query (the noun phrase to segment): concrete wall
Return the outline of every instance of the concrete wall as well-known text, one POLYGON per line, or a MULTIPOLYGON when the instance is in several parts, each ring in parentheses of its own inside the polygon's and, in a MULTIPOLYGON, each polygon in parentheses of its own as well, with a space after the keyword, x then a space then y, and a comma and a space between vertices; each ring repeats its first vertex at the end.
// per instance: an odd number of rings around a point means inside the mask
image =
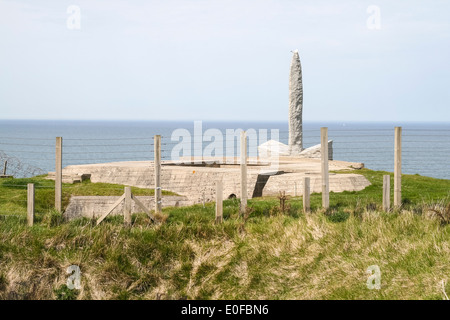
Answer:
MULTIPOLYGON (((221 165, 217 167, 177 165, 170 162, 162 164, 161 175, 161 185, 164 190, 169 190, 187 198, 190 203, 198 203, 215 201, 215 185, 217 179, 223 181, 224 199, 233 194, 239 197, 240 193, 240 170, 239 165, 221 165)), ((126 185, 144 188, 154 188, 154 169, 152 161, 131 161, 129 162, 121 162, 68 166, 62 170, 65 175, 71 175, 90 174, 91 181, 126 185)), ((320 159, 314 158, 290 157, 279 157, 278 175, 269 176, 262 191, 262 195, 276 195, 280 191, 285 191, 290 195, 294 195, 295 183, 297 183, 297 195, 301 194, 302 190, 301 184, 305 174, 311 178, 311 192, 321 192, 320 159)), ((334 192, 351 191, 359 191, 371 184, 364 176, 356 174, 330 174, 330 185, 329 190, 334 192)), ((247 172, 247 195, 249 199, 253 196, 259 174, 270 168, 264 160, 257 165, 248 165, 247 172)), ((329 162, 329 171, 346 170, 365 167, 362 163, 353 163, 333 160, 329 162)))
MULTIPOLYGON (((104 214, 120 197, 116 196, 72 196, 69 204, 63 216, 70 220, 71 219, 82 217, 91 218, 97 218, 104 214)), ((181 206, 185 206, 193 204, 193 203, 184 197, 174 196, 163 196, 162 203, 162 207, 181 206)), ((153 196, 137 196, 137 199, 141 201, 148 210, 153 211, 155 201, 153 196)), ((111 215, 122 215, 123 211, 124 201, 118 207, 114 209, 111 215)), ((132 200, 132 213, 143 212, 132 200)))
MULTIPOLYGON (((222 180, 225 200, 231 194, 240 195, 240 170, 239 166, 235 166, 228 168, 196 167, 173 165, 163 165, 161 171, 161 183, 163 190, 169 190, 181 195, 185 196, 190 200, 196 203, 215 200, 215 180, 222 180)), ((145 188, 154 188, 154 171, 153 162, 148 161, 146 162, 127 162, 84 165, 68 166, 63 169, 64 174, 68 176, 82 173, 90 174, 92 183, 100 182, 127 185, 145 188)), ((248 187, 247 192, 249 199, 252 196, 259 170, 252 170, 249 165, 248 176, 248 187)))
MULTIPOLYGON (((322 185, 321 175, 319 174, 292 173, 283 177, 284 176, 271 176, 265 186, 263 192, 263 196, 271 196, 278 195, 279 191, 285 191, 287 195, 295 196, 295 188, 297 188, 297 196, 301 196, 303 189, 303 177, 310 177, 310 193, 322 193, 322 185)), ((329 190, 334 192, 353 191, 360 191, 370 185, 370 182, 363 176, 355 174, 341 174, 329 173, 329 190)))

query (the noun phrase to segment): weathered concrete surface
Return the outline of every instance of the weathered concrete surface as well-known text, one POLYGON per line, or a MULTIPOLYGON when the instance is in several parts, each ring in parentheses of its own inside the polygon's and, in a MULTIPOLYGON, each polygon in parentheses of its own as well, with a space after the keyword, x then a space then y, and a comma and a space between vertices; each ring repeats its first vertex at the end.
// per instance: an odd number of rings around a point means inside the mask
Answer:
MULTIPOLYGON (((288 175, 278 175, 270 177, 262 193, 263 196, 271 196, 278 195, 280 191, 285 191, 287 195, 295 195, 300 196, 303 192, 303 177, 310 177, 310 193, 318 193, 322 192, 321 182, 322 184, 321 175, 318 173, 292 173, 288 175)), ((360 179, 361 176, 356 174, 342 174, 330 173, 329 175, 330 191, 339 192, 343 190, 354 191, 361 190, 370 185, 370 183, 365 179, 360 179)))
MULTIPOLYGON (((162 162, 161 181, 163 190, 169 190, 181 195, 188 197, 188 199, 197 203, 213 201, 215 196, 215 180, 223 180, 224 197, 240 194, 240 172, 239 165, 234 165, 224 168, 193 166, 183 166, 175 165, 171 162, 162 162)), ((118 162, 99 164, 77 165, 65 167, 62 172, 67 175, 79 173, 87 173, 91 175, 91 182, 100 182, 129 185, 144 188, 154 188, 154 170, 152 161, 135 161, 131 162, 118 162)), ((252 198, 253 190, 258 175, 258 171, 248 171, 248 186, 247 193, 249 198, 252 198)))
MULTIPOLYGON (((319 144, 303 150, 299 155, 300 157, 309 158, 316 158, 320 159, 321 157, 321 144, 319 144)), ((333 141, 329 139, 328 144, 328 160, 333 160, 333 141)))
POLYGON ((262 157, 281 156, 289 156, 290 154, 289 146, 285 144, 275 140, 270 140, 264 143, 263 143, 258 146, 258 154, 262 157))
MULTIPOLYGON (((240 172, 239 165, 228 165, 223 163, 222 159, 218 159, 216 167, 195 165, 175 165, 176 162, 166 161, 162 162, 161 181, 163 189, 175 192, 193 203, 215 201, 215 183, 217 179, 223 181, 224 199, 232 195, 238 196, 240 192, 240 172)), ((247 198, 274 193, 285 190, 286 194, 293 195, 295 182, 297 182, 297 194, 302 190, 300 184, 303 176, 307 175, 311 177, 311 188, 313 192, 317 191, 316 186, 320 182, 315 182, 320 176, 320 159, 313 159, 288 156, 290 157, 279 157, 278 166, 270 165, 266 159, 249 158, 247 198), (277 175, 271 175, 267 176, 267 172, 278 173, 277 175)), ((91 182, 100 182, 121 184, 145 188, 154 188, 154 178, 153 161, 134 161, 132 162, 118 162, 99 164, 76 165, 63 168, 63 174, 91 174, 91 182)), ((363 176, 355 174, 339 174, 330 176, 330 191, 337 192, 362 190, 371 183, 363 176)), ((329 161, 329 171, 335 171, 362 168, 364 164, 341 161, 329 161)))
MULTIPOLYGON (((270 140, 258 146, 258 154, 262 157, 266 157, 268 158, 272 156, 290 156, 289 146, 278 141, 274 140, 270 140)), ((321 144, 319 144, 302 150, 297 156, 303 158, 321 158, 321 144)), ((328 144, 328 152, 329 154, 328 159, 333 161, 333 141, 329 139, 328 144)))
POLYGON ((302 124, 303 95, 302 74, 301 64, 299 57, 298 50, 295 50, 291 62, 289 82, 289 149, 290 155, 295 156, 299 154, 303 149, 302 124))
MULTIPOLYGON (((303 192, 303 177, 310 177, 310 192, 321 192, 321 159, 316 159, 293 157, 280 157, 280 169, 284 172, 283 174, 271 176, 264 187, 262 196, 273 195, 277 195, 279 191, 285 191, 287 195, 294 195, 297 188, 297 196, 303 192)), ((353 191, 360 191, 371 184, 364 176, 356 174, 340 174, 330 173, 330 186, 329 190, 334 192, 353 191)), ((333 161, 329 161, 329 171, 339 171, 352 169, 360 169, 365 166, 361 163, 354 163, 343 161, 333 161)))
MULTIPOLYGON (((120 197, 118 196, 72 196, 69 204, 64 213, 64 217, 70 220, 71 219, 82 217, 91 218, 97 218, 104 214, 120 197)), ((165 207, 176 206, 185 206, 193 204, 191 200, 190 202, 186 197, 174 196, 163 196, 162 201, 162 206, 165 207)), ((154 210, 154 196, 137 196, 136 198, 142 202, 149 210, 154 210)), ((110 215, 123 215, 124 201, 112 211, 110 215)), ((143 212, 132 200, 132 213, 143 212)))

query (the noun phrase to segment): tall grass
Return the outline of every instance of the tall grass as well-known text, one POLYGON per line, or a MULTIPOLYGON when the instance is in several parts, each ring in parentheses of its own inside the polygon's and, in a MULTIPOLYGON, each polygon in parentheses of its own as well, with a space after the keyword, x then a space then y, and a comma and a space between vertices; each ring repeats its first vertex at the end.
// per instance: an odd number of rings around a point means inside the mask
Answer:
MULTIPOLYGON (((214 203, 177 208, 164 208, 165 223, 155 225, 143 214, 134 215, 132 228, 123 228, 123 217, 117 216, 109 217, 98 226, 88 219, 80 219, 65 223, 57 212, 48 210, 39 217, 32 228, 26 227, 25 216, 0 216, 0 299, 443 299, 450 291, 450 226, 429 212, 433 208, 448 204, 448 180, 435 180, 435 194, 420 191, 422 182, 432 178, 404 176, 405 198, 411 200, 402 208, 386 213, 380 211, 381 188, 369 187, 361 192, 334 194, 330 197, 332 207, 327 211, 320 209, 320 195, 314 194, 311 199, 313 210, 311 214, 303 215, 300 198, 288 198, 289 208, 283 213, 275 209, 279 204, 278 198, 249 199, 250 215, 245 219, 239 216, 239 200, 224 201, 224 224, 214 224, 214 203), (81 290, 67 289, 67 267, 77 265, 81 270, 81 290), (366 268, 375 264, 381 269, 381 289, 368 289, 366 268)), ((384 173, 364 171, 376 187, 384 173)))
POLYGON ((237 218, 238 206, 227 201, 228 212, 222 225, 213 224, 214 210, 212 205, 166 210, 169 217, 163 225, 152 225, 144 215, 135 215, 133 228, 125 230, 121 217, 113 217, 97 227, 89 220, 81 219, 68 223, 50 224, 43 221, 32 228, 27 228, 23 220, 12 217, 0 222, 0 298, 35 299, 54 299, 59 298, 69 275, 64 273, 69 265, 78 265, 82 272, 82 287, 76 295, 78 299, 343 299, 443 299, 439 283, 450 276, 450 226, 441 224, 439 220, 405 211, 397 213, 364 212, 360 215, 350 214, 345 221, 335 222, 322 213, 295 216, 280 215, 274 216, 260 215, 250 216, 244 228, 240 227, 241 219, 237 218), (369 290, 366 285, 368 276, 365 272, 370 265, 379 265, 382 274, 380 290, 369 290))

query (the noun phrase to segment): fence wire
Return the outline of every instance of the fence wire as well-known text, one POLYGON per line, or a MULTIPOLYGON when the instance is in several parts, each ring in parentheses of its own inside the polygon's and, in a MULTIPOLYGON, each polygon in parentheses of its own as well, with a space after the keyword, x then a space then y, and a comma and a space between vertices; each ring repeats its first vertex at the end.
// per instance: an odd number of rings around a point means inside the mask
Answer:
MULTIPOLYGON (((386 128, 362 128, 358 129, 341 127, 328 129, 328 139, 333 141, 332 150, 334 160, 339 160, 364 163, 366 167, 376 170, 392 171, 394 166, 394 130, 386 128)), ((124 137, 108 138, 104 137, 86 138, 63 138, 63 166, 115 162, 140 161, 154 161, 154 137, 124 137)), ((402 135, 402 172, 406 174, 424 174, 439 178, 450 179, 450 129, 444 128, 429 129, 421 128, 410 128, 404 127, 402 135)), ((16 177, 29 177, 55 170, 55 139, 32 137, 0 137, 0 175, 4 161, 8 161, 7 173, 16 177)), ((188 150, 190 156, 197 156, 199 150, 211 152, 208 156, 239 157, 240 147, 239 134, 233 136, 232 145, 226 138, 226 130, 223 130, 224 136, 221 141, 215 141, 214 135, 210 141, 204 141, 204 134, 191 134, 190 139, 191 146, 188 150), (217 153, 213 146, 219 146, 221 152, 217 153)), ((179 149, 185 150, 181 146, 182 138, 168 135, 162 135, 161 144, 161 156, 163 161, 179 160, 179 149)), ((304 148, 320 145, 320 129, 303 129, 303 140, 304 148)), ((271 129, 266 129, 267 137, 258 137, 258 141, 249 141, 248 151, 250 157, 259 156, 258 150, 253 150, 258 146, 271 138, 271 129)), ((288 130, 279 130, 278 134, 281 142, 287 145, 289 134, 288 130)), ((254 130, 258 135, 261 130, 254 130)))
MULTIPOLYGON (((133 183, 145 188, 153 188, 155 144, 153 137, 93 138, 63 138, 62 167, 117 162, 105 176, 104 180, 111 183, 126 184, 132 177, 133 183), (123 168, 127 166, 119 162, 143 162, 138 166, 147 168, 138 170, 132 175, 123 168)), ((333 141, 332 146, 333 159, 351 162, 364 163, 366 168, 392 172, 394 168, 394 130, 385 128, 375 129, 350 129, 343 127, 328 129, 328 139, 333 141)), ((419 174, 439 178, 450 179, 450 129, 428 129, 402 128, 402 174, 419 174)), ((162 134, 161 143, 161 156, 163 163, 161 182, 162 189, 177 191, 190 188, 201 196, 205 189, 211 190, 215 188, 215 181, 206 177, 200 178, 201 184, 193 186, 187 175, 184 180, 168 178, 164 174, 167 162, 180 161, 180 150, 187 152, 186 156, 196 157, 199 155, 237 159, 234 164, 238 170, 240 151, 239 134, 230 139, 226 139, 226 130, 224 136, 216 141, 214 135, 210 141, 205 141, 205 135, 192 134, 189 138, 188 148, 184 150, 181 138, 162 134)), ((0 175, 3 171, 3 163, 7 161, 7 173, 17 178, 30 177, 55 171, 55 139, 32 137, 0 137, 0 175)), ((317 147, 321 142, 319 129, 305 129, 303 133, 303 148, 317 147)), ((258 136, 257 141, 250 140, 247 150, 250 158, 263 155, 256 147, 271 139, 271 130, 267 130, 267 137, 258 136)), ((6 188, 23 188, 26 193, 26 185, 7 180, 0 182, 6 188)), ((257 181, 250 162, 248 167, 249 181, 257 185, 265 183, 257 181)), ((289 132, 281 129, 278 134, 281 143, 288 144, 289 132)), ((228 178, 224 176, 224 186, 240 184, 239 178, 228 178)), ((293 185, 290 180, 276 183, 281 188, 292 189, 293 185)), ((36 190, 47 190, 55 187, 35 185, 36 190)), ((201 167, 192 166, 193 174, 199 174, 201 167)), ((96 167, 89 167, 90 172, 95 175, 96 167)), ((25 204, 26 200, 14 199, 12 200, 25 204)), ((0 202, 7 201, 0 194, 0 202)), ((107 190, 123 190, 111 187, 107 190)), ((84 173, 85 167, 80 169, 80 173, 84 173)))

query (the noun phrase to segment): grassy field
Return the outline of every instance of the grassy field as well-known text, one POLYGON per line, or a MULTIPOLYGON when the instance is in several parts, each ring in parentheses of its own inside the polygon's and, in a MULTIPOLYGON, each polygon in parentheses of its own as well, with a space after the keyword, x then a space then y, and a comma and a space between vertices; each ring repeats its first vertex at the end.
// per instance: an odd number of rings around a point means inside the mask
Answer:
MULTIPOLYGON (((41 215, 33 228, 27 228, 23 201, 0 202, 0 211, 17 211, 20 215, 2 215, 0 221, 0 298, 19 299, 443 299, 450 291, 450 225, 436 215, 431 209, 444 213, 449 200, 450 181, 411 175, 403 176, 403 207, 388 213, 380 212, 382 175, 389 173, 364 170, 354 172, 364 174, 373 184, 360 192, 330 193, 330 210, 320 210, 321 194, 313 194, 311 198, 312 214, 302 214, 301 198, 289 198, 285 212, 281 212, 278 198, 262 198, 250 200, 248 213, 243 217, 238 214, 239 200, 225 200, 224 205, 224 224, 214 225, 214 203, 181 208, 165 208, 160 223, 153 225, 144 214, 133 215, 133 228, 123 228, 123 217, 110 217, 98 226, 86 218, 65 223, 51 208, 53 195, 51 188, 38 189, 36 198, 41 215), (75 264, 81 268, 81 290, 70 290, 65 286, 67 279, 66 268, 75 264), (381 286, 380 290, 367 288, 367 267, 377 265, 381 272, 381 286)), ((120 195, 124 187, 86 183, 64 186, 65 194, 112 194, 114 189, 120 195)), ((0 181, 0 196, 22 200, 23 189, 7 185, 25 184, 31 180, 0 181)), ((51 187, 53 182, 37 177, 32 182, 51 187)), ((149 195, 151 190, 135 189, 133 193, 149 195)))
MULTIPOLYGON (((0 214, 26 214, 27 188, 27 183, 33 183, 35 186, 36 211, 38 216, 54 209, 55 198, 54 189, 55 181, 45 179, 46 175, 36 177, 19 179, 0 179, 0 214)), ((89 179, 81 183, 71 184, 63 184, 62 204, 64 209, 69 203, 70 196, 121 196, 124 192, 124 186, 122 185, 103 183, 91 183, 89 179)), ((132 193, 141 196, 153 196, 155 190, 132 187, 132 193)), ((163 195, 174 195, 175 193, 163 190, 163 195)))

